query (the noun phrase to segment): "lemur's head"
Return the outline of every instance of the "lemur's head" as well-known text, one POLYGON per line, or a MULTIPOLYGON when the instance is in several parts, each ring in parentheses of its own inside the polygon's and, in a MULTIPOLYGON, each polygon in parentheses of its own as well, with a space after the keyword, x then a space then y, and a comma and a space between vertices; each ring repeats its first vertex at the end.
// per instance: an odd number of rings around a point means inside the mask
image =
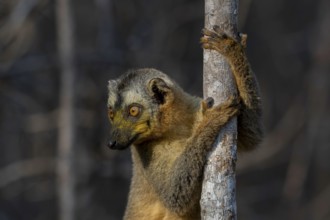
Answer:
POLYGON ((108 87, 109 91, 108 104, 108 115, 111 127, 110 130, 110 140, 108 144, 109 148, 114 149, 124 149, 133 144, 137 144, 159 137, 166 128, 166 122, 162 121, 164 115, 161 109, 165 106, 170 105, 174 98, 173 93, 174 82, 166 75, 159 71, 154 69, 139 69, 137 70, 131 70, 117 80, 110 80, 108 87))

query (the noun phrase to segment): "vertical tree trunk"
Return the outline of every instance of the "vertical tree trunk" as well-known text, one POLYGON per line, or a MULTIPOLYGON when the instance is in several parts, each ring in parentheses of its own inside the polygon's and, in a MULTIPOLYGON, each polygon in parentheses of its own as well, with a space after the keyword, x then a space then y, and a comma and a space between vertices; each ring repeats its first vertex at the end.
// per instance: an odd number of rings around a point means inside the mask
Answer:
MULTIPOLYGON (((220 220, 237 219, 235 187, 236 183, 235 177, 236 159, 236 147, 237 131, 236 118, 234 118, 221 130, 212 150, 209 154, 206 166, 205 166, 201 200, 200 202, 202 219, 218 219, 220 220)), ((237 92, 236 85, 229 66, 223 57, 216 52, 208 50, 204 50, 204 97, 213 97, 216 104, 220 104, 226 100, 230 95, 237 92)), ((213 25, 217 25, 229 35, 236 38, 237 34, 237 24, 238 0, 205 0, 205 27, 211 30, 213 25)))
POLYGON ((57 171, 58 183, 58 196, 59 218, 61 220, 73 220, 75 217, 74 213, 75 205, 74 193, 75 179, 73 156, 74 138, 75 133, 74 130, 74 77, 75 73, 74 60, 73 28, 71 11, 70 9, 69 0, 56 0, 56 7, 57 28, 58 46, 58 50, 61 74, 60 95, 59 122, 58 153, 57 171))

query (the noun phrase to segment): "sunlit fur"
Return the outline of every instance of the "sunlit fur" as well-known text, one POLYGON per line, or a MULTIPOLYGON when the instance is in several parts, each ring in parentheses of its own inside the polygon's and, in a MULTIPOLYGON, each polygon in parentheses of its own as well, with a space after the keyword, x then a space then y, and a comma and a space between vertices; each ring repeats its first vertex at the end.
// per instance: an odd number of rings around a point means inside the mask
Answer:
POLYGON ((131 146, 133 165, 133 174, 127 206, 124 219, 129 220, 138 220, 142 219, 151 220, 165 219, 169 220, 184 219, 189 220, 200 219, 200 208, 199 204, 201 188, 201 183, 206 156, 220 130, 232 117, 237 116, 238 128, 238 150, 252 150, 261 140, 262 135, 261 116, 261 105, 257 82, 247 60, 244 50, 245 46, 222 34, 206 31, 202 41, 204 48, 216 50, 225 56, 230 64, 237 84, 239 96, 230 97, 226 102, 216 106, 212 106, 212 99, 203 100, 186 93, 172 80, 166 74, 154 69, 141 69, 129 71, 118 79, 109 81, 109 91, 108 106, 114 112, 113 119, 110 118, 110 128, 111 149, 124 149, 131 146), (128 115, 129 108, 132 104, 140 107, 141 113, 134 117, 128 115))

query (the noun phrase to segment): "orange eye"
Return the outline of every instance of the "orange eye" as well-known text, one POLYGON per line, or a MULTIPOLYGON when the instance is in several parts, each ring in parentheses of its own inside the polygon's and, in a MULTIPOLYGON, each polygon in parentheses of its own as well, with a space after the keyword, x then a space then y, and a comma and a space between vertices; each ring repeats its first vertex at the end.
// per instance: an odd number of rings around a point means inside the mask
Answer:
POLYGON ((137 106, 132 106, 131 108, 130 106, 129 112, 130 116, 131 116, 135 117, 139 115, 140 111, 140 108, 137 106))
POLYGON ((108 116, 112 121, 114 117, 114 113, 111 107, 108 109, 108 116))

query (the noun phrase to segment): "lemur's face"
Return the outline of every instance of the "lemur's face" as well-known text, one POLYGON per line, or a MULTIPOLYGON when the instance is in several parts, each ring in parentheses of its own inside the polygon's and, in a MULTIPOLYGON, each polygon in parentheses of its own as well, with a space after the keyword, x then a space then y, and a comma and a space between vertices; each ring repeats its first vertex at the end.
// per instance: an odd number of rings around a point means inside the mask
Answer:
POLYGON ((141 92, 136 90, 132 88, 132 90, 127 90, 120 93, 110 93, 108 101, 108 117, 111 125, 110 132, 110 136, 109 147, 113 149, 125 149, 136 142, 150 135, 151 127, 151 120, 150 107, 146 101, 141 95, 141 92))
POLYGON ((117 80, 109 81, 108 116, 110 123, 110 139, 108 144, 109 148, 119 150, 128 148, 131 144, 138 144, 155 137, 159 126, 160 126, 160 117, 159 108, 163 103, 165 94, 161 94, 156 88, 148 88, 151 82, 148 82, 138 85, 138 83, 126 85, 120 88, 121 82, 117 80), (158 92, 156 98, 154 92, 158 92))

